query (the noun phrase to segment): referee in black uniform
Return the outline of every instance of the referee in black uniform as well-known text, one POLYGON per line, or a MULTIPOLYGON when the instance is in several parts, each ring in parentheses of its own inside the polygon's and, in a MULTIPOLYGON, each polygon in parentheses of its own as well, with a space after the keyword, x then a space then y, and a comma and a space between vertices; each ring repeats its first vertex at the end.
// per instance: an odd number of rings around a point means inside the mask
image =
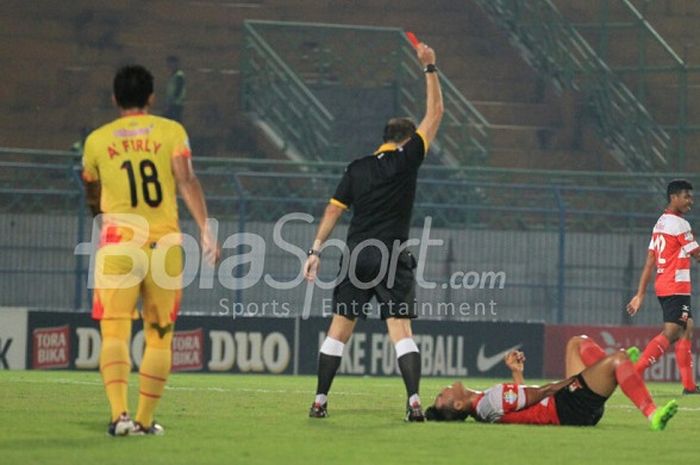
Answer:
POLYGON ((437 131, 443 115, 443 102, 435 60, 435 51, 421 42, 416 49, 418 58, 424 68, 426 80, 426 114, 417 129, 411 120, 404 118, 392 118, 385 126, 383 138, 384 142, 374 154, 356 160, 348 165, 333 197, 328 204, 304 266, 305 278, 312 282, 317 274, 321 248, 344 211, 352 206, 353 212, 346 242, 350 251, 347 277, 337 284, 333 294, 333 317, 325 340, 320 348, 316 397, 309 413, 310 417, 322 418, 327 416, 327 396, 333 379, 340 364, 344 346, 351 336, 358 317, 365 318, 370 299, 375 296, 379 304, 381 318, 386 321, 390 339, 395 346, 398 362, 407 391, 407 421, 423 421, 424 417, 418 392, 421 370, 421 362, 418 349, 412 337, 411 319, 416 317, 414 271, 416 264, 414 257, 405 249, 414 202, 418 170, 437 131))

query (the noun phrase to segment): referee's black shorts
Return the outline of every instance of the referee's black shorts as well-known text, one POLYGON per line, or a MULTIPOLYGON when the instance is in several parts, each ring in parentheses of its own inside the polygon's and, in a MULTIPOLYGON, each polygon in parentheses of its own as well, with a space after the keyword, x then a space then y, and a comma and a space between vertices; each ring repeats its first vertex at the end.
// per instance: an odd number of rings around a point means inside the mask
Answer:
MULTIPOLYGON (((372 297, 376 297, 381 318, 417 318, 415 291, 415 280, 414 271, 417 265, 415 258, 409 251, 404 250, 400 253, 396 262, 395 272, 392 274, 390 258, 385 272, 380 276, 381 270, 382 254, 377 247, 366 247, 358 254, 354 273, 350 269, 334 289, 332 309, 334 313, 353 319, 359 317, 365 319, 371 307, 370 301, 372 297), (376 285, 364 289, 362 283, 370 283, 377 279, 376 285)), ((339 266, 342 270, 342 258, 339 266)))

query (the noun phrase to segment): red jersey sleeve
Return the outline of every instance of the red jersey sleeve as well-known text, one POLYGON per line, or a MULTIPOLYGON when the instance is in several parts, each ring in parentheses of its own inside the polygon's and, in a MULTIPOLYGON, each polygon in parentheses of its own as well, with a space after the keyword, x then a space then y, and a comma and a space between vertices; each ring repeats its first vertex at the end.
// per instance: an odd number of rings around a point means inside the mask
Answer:
POLYGON ((681 246, 683 252, 687 255, 689 255, 700 247, 696 241, 693 234, 691 230, 687 231, 676 236, 681 246))

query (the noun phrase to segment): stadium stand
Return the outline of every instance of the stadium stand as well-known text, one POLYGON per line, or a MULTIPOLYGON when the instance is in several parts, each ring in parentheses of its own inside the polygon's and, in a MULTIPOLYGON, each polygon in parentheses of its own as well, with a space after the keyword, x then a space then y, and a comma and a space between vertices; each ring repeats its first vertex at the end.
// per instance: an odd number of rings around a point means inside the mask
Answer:
POLYGON ((700 11, 698 3, 691 0, 669 0, 657 2, 623 0, 619 1, 601 0, 574 0, 553 2, 606 61, 612 70, 616 72, 656 119, 671 134, 675 158, 670 169, 696 171, 699 166, 697 157, 691 157, 693 148, 700 142, 700 91, 698 85, 700 81, 700 50, 698 46, 698 31, 696 25, 700 11))
POLYGON ((105 85, 117 64, 138 59, 153 69, 161 81, 166 75, 164 57, 177 51, 187 72, 188 94, 184 117, 196 151, 216 156, 267 155, 266 143, 241 114, 239 98, 243 19, 297 20, 411 28, 441 51, 441 70, 493 125, 491 166, 529 168, 617 169, 616 165, 597 150, 599 146, 593 137, 588 137, 573 151, 566 115, 568 104, 542 85, 535 72, 522 61, 501 32, 487 21, 475 3, 439 0, 420 24, 415 24, 416 11, 422 11, 422 2, 408 0, 391 15, 391 24, 386 24, 385 10, 390 3, 379 1, 319 6, 317 2, 254 1, 243 3, 217 1, 183 2, 154 1, 126 9, 79 0, 69 10, 51 2, 7 2, 0 35, 14 44, 0 49, 0 56, 8 81, 2 98, 9 112, 2 114, 4 146, 67 148, 79 137, 80 128, 98 125, 113 115, 109 90, 105 85), (18 56, 13 52, 19 49, 26 51, 18 56))
MULTIPOLYGON (((657 192, 645 188, 651 177, 620 172, 621 167, 605 154, 592 131, 584 131, 578 144, 573 144, 570 113, 578 103, 569 95, 560 96, 525 64, 503 34, 473 2, 435 1, 432 15, 415 25, 422 2, 406 0, 389 25, 412 29, 441 50, 439 68, 493 125, 490 167, 425 167, 418 194, 414 227, 430 214, 438 235, 450 244, 429 262, 429 275, 440 281, 455 270, 508 270, 508 289, 501 296, 506 318, 522 321, 542 318, 552 322, 619 322, 620 313, 605 313, 628 297, 632 275, 645 251, 649 226, 664 199, 657 192), (544 171, 531 168, 607 170, 601 171, 544 171)), ((0 18, 0 62, 6 72, 6 84, 0 91, 2 145, 29 148, 69 149, 82 128, 106 122, 114 116, 107 83, 116 65, 137 59, 154 69, 161 83, 165 76, 165 56, 177 51, 187 70, 189 96, 184 114, 197 154, 194 161, 210 197, 212 213, 223 220, 222 234, 254 231, 269 239, 273 221, 292 210, 318 215, 343 164, 322 162, 290 163, 272 148, 242 113, 240 98, 244 19, 331 22, 387 27, 384 10, 396 4, 390 1, 319 3, 305 0, 293 3, 277 0, 246 2, 156 0, 126 9, 79 0, 66 9, 51 1, 4 1, 0 18)), ((3 216, 0 268, 4 274, 1 305, 86 309, 90 298, 83 288, 87 258, 71 254, 76 242, 89 239, 89 223, 75 171, 76 154, 5 149, 0 151, 0 203, 3 216), (30 292, 38 278, 46 285, 42 292, 30 292)), ((209 293, 187 293, 187 310, 214 313, 219 297, 252 300, 273 298, 257 288, 237 293, 221 288, 209 293)), ((437 289, 420 295, 423 300, 445 299, 486 299, 489 294, 437 289)), ((276 251, 267 258, 278 278, 295 274, 297 262, 276 251)), ((665 113, 658 121, 672 125, 677 107, 667 102, 656 107, 655 80, 650 79, 647 93, 651 108, 665 113)), ((693 13, 691 2, 667 2, 673 17, 693 13)), ((290 231, 290 240, 303 244, 311 230, 304 225, 290 231)), ((669 11, 655 7, 647 12, 652 22, 669 11)), ((328 273, 336 257, 329 255, 328 273)))

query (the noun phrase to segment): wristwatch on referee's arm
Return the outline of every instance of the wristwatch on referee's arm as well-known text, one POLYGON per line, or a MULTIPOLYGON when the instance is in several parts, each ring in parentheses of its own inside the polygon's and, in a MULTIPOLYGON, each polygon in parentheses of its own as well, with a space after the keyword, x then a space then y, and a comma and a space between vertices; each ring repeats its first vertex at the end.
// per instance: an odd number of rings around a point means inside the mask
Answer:
POLYGON ((427 64, 424 69, 424 72, 427 73, 435 73, 437 72, 437 68, 435 64, 427 64))
POLYGON ((316 250, 312 248, 310 248, 307 252, 307 256, 309 257, 313 255, 314 255, 320 258, 320 251, 316 250))

